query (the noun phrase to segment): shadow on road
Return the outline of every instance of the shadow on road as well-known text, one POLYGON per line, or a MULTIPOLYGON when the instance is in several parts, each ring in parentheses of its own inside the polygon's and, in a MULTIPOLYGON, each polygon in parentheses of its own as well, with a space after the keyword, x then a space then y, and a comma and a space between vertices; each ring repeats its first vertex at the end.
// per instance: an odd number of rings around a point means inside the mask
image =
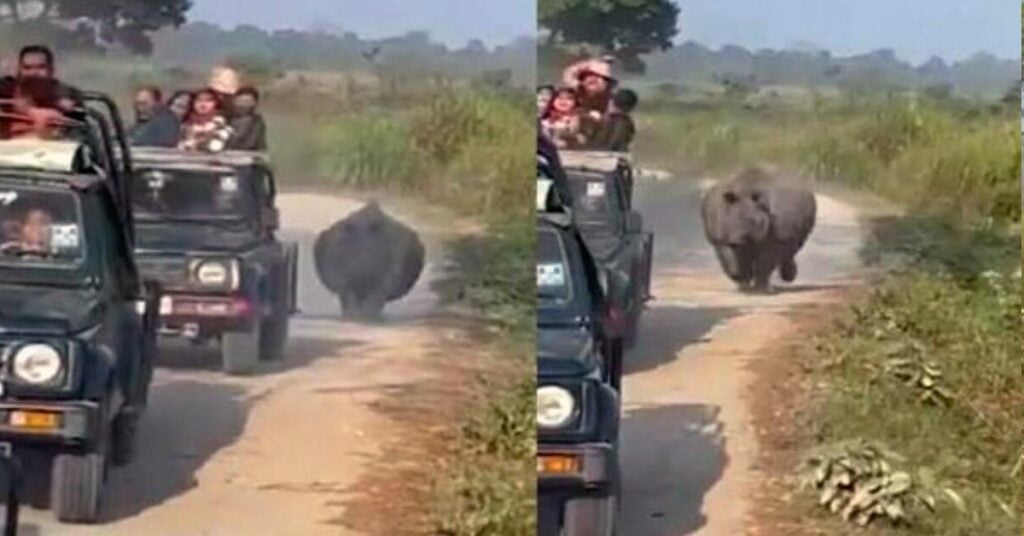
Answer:
POLYGON ((685 346, 703 341, 708 332, 716 325, 737 314, 737 310, 730 308, 723 308, 664 306, 656 306, 646 311, 640 322, 637 344, 627 352, 624 364, 624 370, 627 375, 653 369, 675 360, 678 352, 685 346))
POLYGON ((242 387, 212 384, 191 380, 175 380, 152 387, 150 408, 142 424, 136 460, 128 466, 112 472, 104 518, 111 521, 129 517, 162 503, 197 486, 196 472, 220 450, 234 443, 241 434, 251 408, 258 398, 248 396, 242 387))
POLYGON ((624 442, 622 449, 624 472, 622 533, 649 536, 679 536, 693 533, 707 523, 702 509, 705 495, 721 477, 729 462, 723 432, 724 425, 718 418, 718 407, 704 404, 680 404, 637 409, 627 412, 622 423, 621 437, 644 439, 624 442))
MULTIPOLYGON (((306 366, 317 359, 337 357, 344 350, 360 345, 359 341, 311 337, 289 337, 286 349, 286 357, 280 361, 262 362, 252 376, 262 376, 281 373, 306 366)), ((179 341, 161 341, 160 359, 157 363, 159 367, 174 370, 211 371, 220 371, 222 362, 218 343, 195 345, 179 341)))
MULTIPOLYGON (((195 474, 217 452, 235 442, 242 432, 254 399, 246 396, 243 387, 211 384, 192 380, 177 380, 155 385, 150 390, 150 407, 141 424, 135 460, 125 467, 111 468, 101 519, 107 523, 130 517, 184 493, 197 485, 195 474)), ((49 508, 49 491, 48 478, 26 478, 24 496, 28 505, 42 509, 49 508)), ((22 460, 26 475, 50 475, 51 458, 33 453, 26 453, 22 460)))

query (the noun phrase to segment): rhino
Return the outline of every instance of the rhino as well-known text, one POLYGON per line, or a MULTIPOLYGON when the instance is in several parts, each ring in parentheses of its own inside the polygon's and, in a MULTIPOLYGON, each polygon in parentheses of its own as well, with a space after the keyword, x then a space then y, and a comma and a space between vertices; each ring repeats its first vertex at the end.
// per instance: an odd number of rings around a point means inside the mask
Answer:
POLYGON ((324 286, 338 296, 343 317, 358 320, 375 320, 379 318, 386 303, 399 299, 408 294, 418 280, 424 268, 425 248, 414 230, 384 213, 377 201, 371 201, 363 207, 338 221, 318 235, 314 244, 314 258, 317 275, 324 286))
POLYGON ((760 167, 749 167, 728 179, 717 183, 707 190, 701 201, 701 214, 706 237, 714 249, 722 270, 743 291, 771 292, 771 275, 777 268, 782 281, 789 283, 797 278, 796 255, 804 245, 815 225, 817 208, 814 194, 810 188, 796 180, 783 178, 760 167))

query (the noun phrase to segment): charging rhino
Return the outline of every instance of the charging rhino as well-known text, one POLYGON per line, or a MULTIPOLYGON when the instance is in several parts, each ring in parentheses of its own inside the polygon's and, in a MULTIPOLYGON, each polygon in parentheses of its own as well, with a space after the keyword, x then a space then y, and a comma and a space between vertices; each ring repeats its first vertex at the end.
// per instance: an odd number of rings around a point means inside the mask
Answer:
POLYGON ((343 317, 370 321, 379 317, 386 303, 403 297, 412 289, 420 276, 424 267, 425 249, 416 232, 407 226, 384 213, 374 200, 335 224, 319 234, 314 245, 314 258, 317 274, 324 286, 339 297, 343 317))
POLYGON ((778 268, 781 279, 786 282, 793 282, 797 275, 796 255, 806 242, 815 224, 817 208, 814 195, 810 188, 795 180, 781 178, 758 167, 751 167, 729 179, 715 184, 705 194, 702 200, 702 218, 706 236, 713 248, 724 272, 743 290, 770 291, 771 274, 778 268))

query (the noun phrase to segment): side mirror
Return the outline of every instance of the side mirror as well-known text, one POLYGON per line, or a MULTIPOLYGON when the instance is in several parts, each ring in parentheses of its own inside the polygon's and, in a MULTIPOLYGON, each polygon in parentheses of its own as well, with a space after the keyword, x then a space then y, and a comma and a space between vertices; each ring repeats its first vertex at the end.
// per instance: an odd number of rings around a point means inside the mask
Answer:
POLYGON ((643 221, 642 216, 637 212, 631 211, 626 214, 625 229, 627 233, 632 234, 643 232, 643 221))
POLYGON ((19 476, 16 462, 8 455, 0 455, 0 516, 2 516, 3 529, 1 535, 6 536, 16 536, 18 531, 19 510, 20 504, 19 489, 19 476))
POLYGON ((266 226, 271 230, 277 231, 280 226, 280 215, 279 210, 275 207, 267 207, 263 209, 263 219, 266 226))

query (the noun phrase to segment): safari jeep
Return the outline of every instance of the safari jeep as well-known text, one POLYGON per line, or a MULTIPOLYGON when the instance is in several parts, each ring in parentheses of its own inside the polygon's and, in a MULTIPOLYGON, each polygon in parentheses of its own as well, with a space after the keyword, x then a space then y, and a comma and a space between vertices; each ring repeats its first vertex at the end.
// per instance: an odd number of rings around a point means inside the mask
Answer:
POLYGON ((537 354, 537 428, 538 536, 609 536, 617 533, 620 490, 618 437, 622 367, 622 329, 617 327, 615 301, 607 297, 613 293, 617 277, 594 261, 568 214, 553 209, 550 181, 538 179, 537 354))
POLYGON ((650 297, 650 285, 653 260, 653 233, 644 231, 642 215, 630 208, 629 188, 631 173, 623 170, 624 160, 613 154, 568 152, 562 154, 573 202, 574 221, 598 262, 628 274, 628 291, 624 294, 622 306, 627 322, 627 341, 632 342, 636 336, 637 326, 646 302, 650 297))
POLYGON ((129 155, 123 146, 115 159, 109 122, 100 119, 101 129, 85 128, 92 145, 77 141, 0 141, 0 385, 0 449, 20 455, 52 455, 50 506, 58 520, 89 523, 97 519, 108 467, 130 461, 138 419, 146 406, 155 353, 158 298, 156 286, 143 284, 133 259, 130 212, 124 201, 129 155))
POLYGON ((136 216, 137 260, 144 274, 162 283, 163 295, 160 305, 161 335, 187 338, 196 344, 219 340, 224 371, 229 374, 252 373, 260 361, 282 359, 288 334, 289 319, 296 309, 297 245, 283 243, 275 237, 279 225, 274 178, 270 164, 263 154, 234 152, 211 154, 162 149, 136 149, 133 201, 136 216))

